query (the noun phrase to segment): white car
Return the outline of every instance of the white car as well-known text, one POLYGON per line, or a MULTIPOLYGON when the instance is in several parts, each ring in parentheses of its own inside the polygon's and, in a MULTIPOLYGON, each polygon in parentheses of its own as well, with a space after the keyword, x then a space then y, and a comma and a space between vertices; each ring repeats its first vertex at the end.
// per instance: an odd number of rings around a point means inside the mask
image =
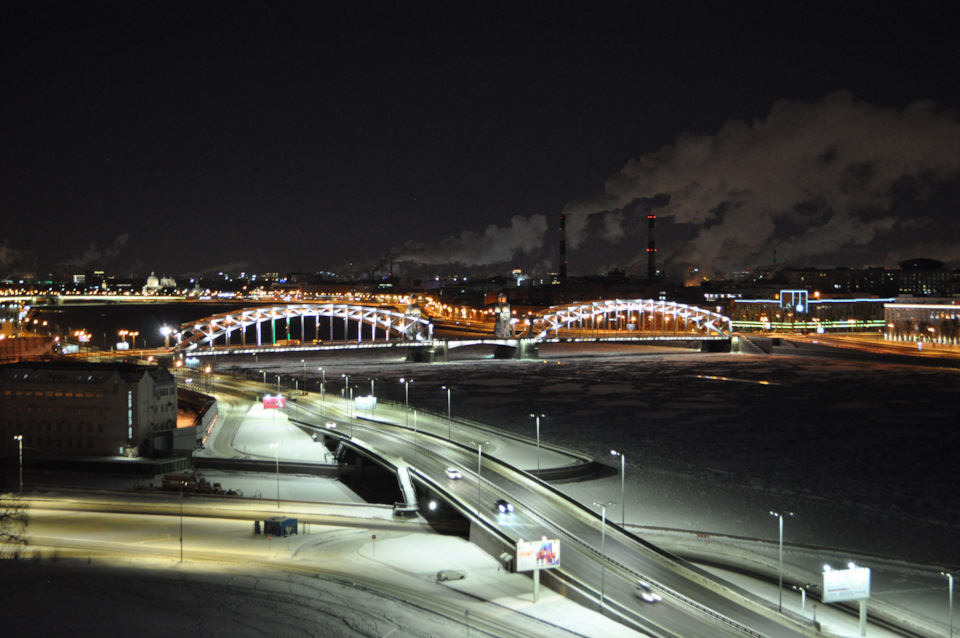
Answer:
POLYGON ((650 584, 643 581, 638 581, 634 591, 635 595, 640 598, 649 603, 654 603, 662 601, 662 596, 653 590, 650 584))
POLYGON ((327 422, 324 426, 328 429, 333 429, 337 428, 337 424, 334 422, 327 422))
POLYGON ((455 468, 446 468, 446 472, 449 479, 461 479, 462 475, 460 471, 455 468))

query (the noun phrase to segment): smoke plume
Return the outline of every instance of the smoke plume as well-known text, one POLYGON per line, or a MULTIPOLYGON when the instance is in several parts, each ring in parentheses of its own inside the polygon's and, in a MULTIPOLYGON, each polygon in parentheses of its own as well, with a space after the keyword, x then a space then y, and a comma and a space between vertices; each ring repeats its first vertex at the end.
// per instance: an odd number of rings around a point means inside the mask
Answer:
MULTIPOLYGON (((918 102, 901 111, 855 102, 849 93, 839 92, 817 104, 777 101, 767 119, 750 124, 729 120, 715 136, 683 134, 674 144, 632 161, 606 182, 604 193, 566 206, 568 248, 575 248, 588 239, 588 219, 600 215, 604 236, 616 239, 624 214, 636 202, 666 195, 670 200, 655 213, 690 232, 690 240, 667 248, 666 257, 676 265, 695 265, 705 269, 726 270, 768 262, 774 246, 799 265, 844 251, 883 258, 892 251, 905 254, 902 245, 895 250, 898 233, 905 228, 924 229, 932 235, 944 232, 931 217, 912 215, 909 208, 895 206, 898 192, 908 191, 914 201, 924 201, 940 185, 960 176, 960 124, 952 113, 943 112, 930 102, 918 102), (884 243, 889 242, 886 252, 866 250, 884 243)), ((925 244, 926 256, 948 260, 956 257, 952 242, 925 244)))
POLYGON ((407 262, 424 265, 434 265, 455 264, 468 267, 487 266, 508 263, 518 255, 533 253, 542 246, 547 228, 546 218, 542 215, 535 215, 528 217, 514 216, 509 226, 504 227, 489 225, 482 234, 466 230, 458 237, 449 237, 432 246, 413 242, 395 248, 385 260, 399 262, 407 262))

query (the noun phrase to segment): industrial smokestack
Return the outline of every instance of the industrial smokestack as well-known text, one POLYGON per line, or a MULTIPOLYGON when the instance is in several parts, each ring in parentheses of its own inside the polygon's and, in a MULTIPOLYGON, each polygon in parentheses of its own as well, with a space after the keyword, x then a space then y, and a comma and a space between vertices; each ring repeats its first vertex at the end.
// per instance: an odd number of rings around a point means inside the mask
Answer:
POLYGON ((657 279, 656 262, 656 250, 654 234, 656 215, 648 215, 648 237, 647 260, 647 270, 648 268, 647 279, 652 282, 657 279))
POLYGON ((565 281, 567 274, 566 246, 565 225, 565 215, 561 214, 559 227, 560 233, 560 243, 559 248, 560 252, 559 275, 560 282, 565 281))

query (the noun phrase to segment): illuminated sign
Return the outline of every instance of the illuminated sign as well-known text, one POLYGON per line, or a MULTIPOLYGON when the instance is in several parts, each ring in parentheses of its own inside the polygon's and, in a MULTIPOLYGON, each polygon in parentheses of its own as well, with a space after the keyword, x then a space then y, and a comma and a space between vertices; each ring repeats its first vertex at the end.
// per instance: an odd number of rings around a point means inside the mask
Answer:
POLYGON ((520 572, 560 567, 560 541, 543 538, 539 541, 527 541, 519 540, 517 546, 516 571, 520 572))
POLYGON ((870 597, 870 568, 854 567, 849 569, 839 570, 832 570, 826 565, 823 574, 823 591, 822 602, 827 603, 866 599, 870 597))
POLYGON ((268 394, 263 397, 263 409, 277 409, 285 407, 285 399, 282 395, 278 395, 274 396, 268 394))
POLYGON ((362 396, 354 398, 356 409, 361 410, 371 410, 375 408, 377 401, 376 397, 372 396, 362 396))
POLYGON ((808 292, 805 290, 780 290, 781 309, 785 312, 794 312, 801 314, 807 312, 808 306, 808 292))

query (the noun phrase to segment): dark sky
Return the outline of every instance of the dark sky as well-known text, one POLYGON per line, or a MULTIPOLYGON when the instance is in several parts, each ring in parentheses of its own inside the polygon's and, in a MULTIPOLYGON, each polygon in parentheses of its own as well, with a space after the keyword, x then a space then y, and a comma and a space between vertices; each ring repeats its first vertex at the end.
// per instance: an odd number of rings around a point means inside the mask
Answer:
POLYGON ((895 266, 899 260, 923 256, 958 264, 960 196, 959 50, 954 2, 642 2, 330 2, 24 1, 0 8, 0 276, 103 268, 120 274, 350 270, 363 272, 395 261, 397 273, 442 274, 557 270, 559 215, 566 212, 570 274, 590 274, 618 268, 645 274, 646 214, 655 211, 660 261, 671 273, 733 271, 778 262, 801 266, 895 266))

